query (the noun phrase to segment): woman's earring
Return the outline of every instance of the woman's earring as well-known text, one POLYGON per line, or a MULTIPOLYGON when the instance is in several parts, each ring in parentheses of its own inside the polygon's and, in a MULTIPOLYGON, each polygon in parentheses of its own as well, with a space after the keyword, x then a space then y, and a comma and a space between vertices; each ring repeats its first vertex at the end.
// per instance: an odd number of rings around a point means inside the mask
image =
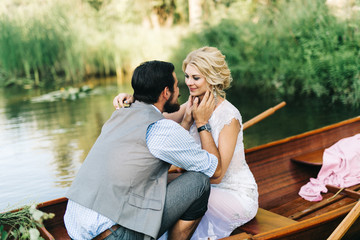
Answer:
POLYGON ((218 102, 217 97, 217 93, 214 87, 213 88, 213 93, 215 100, 215 106, 216 106, 218 102))

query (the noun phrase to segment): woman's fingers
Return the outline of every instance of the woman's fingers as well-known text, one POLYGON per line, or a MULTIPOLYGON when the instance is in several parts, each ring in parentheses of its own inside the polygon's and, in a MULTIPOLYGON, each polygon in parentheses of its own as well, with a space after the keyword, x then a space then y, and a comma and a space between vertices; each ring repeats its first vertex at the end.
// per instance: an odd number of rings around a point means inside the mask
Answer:
POLYGON ((113 106, 117 109, 118 109, 123 106, 120 106, 123 104, 118 101, 118 96, 116 96, 113 100, 113 106))
POLYGON ((200 104, 201 105, 205 107, 213 109, 215 106, 215 100, 214 96, 210 91, 206 91, 206 92, 200 104))
POLYGON ((117 95, 113 100, 113 104, 116 109, 119 109, 121 107, 126 107, 125 104, 131 104, 133 101, 132 95, 125 93, 121 93, 117 95))

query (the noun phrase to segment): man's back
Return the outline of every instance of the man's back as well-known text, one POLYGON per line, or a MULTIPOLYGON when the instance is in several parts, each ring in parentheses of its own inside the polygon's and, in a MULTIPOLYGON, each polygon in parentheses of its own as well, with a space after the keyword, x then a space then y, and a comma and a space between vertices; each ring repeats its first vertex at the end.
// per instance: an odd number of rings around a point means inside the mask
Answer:
POLYGON ((149 151, 146 144, 146 130, 149 125, 164 117, 151 105, 137 102, 129 108, 121 109, 114 112, 112 116, 104 125, 100 135, 84 162, 74 182, 67 195, 69 199, 95 211, 122 225, 122 226, 152 235, 156 234, 161 223, 162 209, 165 197, 167 178, 167 172, 169 164, 154 157, 149 151))

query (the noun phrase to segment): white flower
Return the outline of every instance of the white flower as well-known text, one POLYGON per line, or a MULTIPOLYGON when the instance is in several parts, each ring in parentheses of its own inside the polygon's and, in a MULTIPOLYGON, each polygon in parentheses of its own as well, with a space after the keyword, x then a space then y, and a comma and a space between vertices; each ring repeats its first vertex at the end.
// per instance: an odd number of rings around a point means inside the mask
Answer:
POLYGON ((32 216, 34 220, 39 222, 44 214, 42 211, 35 209, 34 209, 31 214, 32 214, 32 216))
POLYGON ((29 228, 30 240, 38 240, 40 236, 40 235, 39 231, 35 228, 31 228, 30 230, 29 228))

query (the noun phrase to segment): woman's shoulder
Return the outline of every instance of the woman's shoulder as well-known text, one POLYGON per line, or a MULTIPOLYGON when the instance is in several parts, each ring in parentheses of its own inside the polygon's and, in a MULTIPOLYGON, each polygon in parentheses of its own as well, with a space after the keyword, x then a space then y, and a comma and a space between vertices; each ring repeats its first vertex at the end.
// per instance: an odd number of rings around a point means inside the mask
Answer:
POLYGON ((240 123, 242 122, 242 118, 240 113, 238 109, 231 103, 227 100, 225 99, 215 110, 215 117, 217 120, 217 122, 223 122, 223 124, 229 124, 234 118, 240 121, 240 123))
POLYGON ((239 111, 232 103, 225 99, 224 99, 222 103, 219 106, 219 112, 225 113, 229 113, 241 115, 239 111))

